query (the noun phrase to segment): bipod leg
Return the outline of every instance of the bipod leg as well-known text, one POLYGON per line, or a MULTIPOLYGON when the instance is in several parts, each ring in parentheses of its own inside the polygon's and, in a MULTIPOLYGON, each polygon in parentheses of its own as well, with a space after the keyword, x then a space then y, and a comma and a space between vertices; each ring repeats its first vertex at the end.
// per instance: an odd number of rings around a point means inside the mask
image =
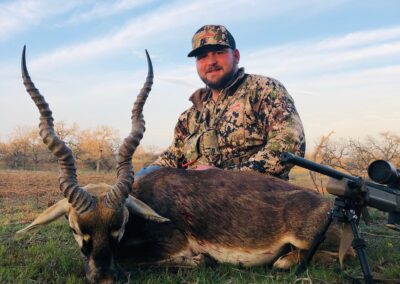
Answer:
POLYGON ((328 217, 328 218, 321 231, 317 232, 315 236, 314 237, 313 242, 311 246, 299 264, 294 275, 299 276, 305 271, 309 264, 312 258, 320 245, 325 239, 325 235, 329 227, 332 222, 334 209, 333 208, 329 210, 328 217))
POLYGON ((357 251, 357 253, 360 263, 361 268, 364 276, 365 282, 366 284, 370 284, 374 283, 373 276, 370 270, 364 249, 366 246, 365 240, 364 239, 360 237, 357 226, 357 220, 358 218, 354 210, 349 210, 347 214, 348 218, 349 223, 350 222, 352 229, 354 239, 353 240, 352 244, 353 248, 357 251))

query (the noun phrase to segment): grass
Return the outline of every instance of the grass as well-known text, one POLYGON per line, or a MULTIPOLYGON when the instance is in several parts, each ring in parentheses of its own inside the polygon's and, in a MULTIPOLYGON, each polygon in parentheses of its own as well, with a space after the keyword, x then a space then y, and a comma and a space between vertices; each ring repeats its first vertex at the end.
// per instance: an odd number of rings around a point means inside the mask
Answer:
MULTIPOLYGON (((84 260, 80 255, 79 250, 68 228, 67 222, 63 218, 39 230, 20 236, 16 236, 15 232, 22 228, 50 204, 59 199, 58 188, 52 188, 52 182, 42 180, 56 178, 56 173, 49 174, 39 173, 37 180, 34 174, 29 173, 28 177, 22 177, 20 182, 13 184, 8 181, 6 175, 11 173, 0 171, 0 283, 86 283, 84 272, 84 260), (31 187, 28 193, 24 192, 25 187, 31 187)), ((279 271, 264 267, 244 268, 225 264, 221 264, 214 267, 201 266, 195 269, 142 267, 133 268, 129 272, 129 283, 304 283, 351 283, 353 278, 362 276, 358 258, 345 262, 345 270, 339 273, 337 264, 326 267, 311 264, 304 274, 299 277, 295 277, 295 269, 288 271, 279 271)), ((392 279, 396 283, 400 283, 400 233, 387 229, 384 225, 386 218, 385 214, 377 210, 370 210, 373 221, 370 227, 360 223, 360 230, 367 243, 366 252, 371 270, 376 278, 392 279)), ((99 182, 101 178, 85 172, 83 179, 92 180, 99 182)), ((295 182, 306 183, 305 174, 301 172, 295 182)), ((24 176, 23 171, 16 176, 24 176)), ((105 178, 111 180, 113 175, 105 178)))
POLYGON ((15 236, 16 229, 20 229, 21 225, 1 226, 1 237, 2 249, 0 249, 0 283, 24 283, 28 282, 43 283, 57 283, 63 281, 74 280, 69 283, 84 283, 83 262, 78 252, 76 245, 72 240, 68 227, 64 222, 55 222, 52 225, 35 232, 20 237, 15 236))

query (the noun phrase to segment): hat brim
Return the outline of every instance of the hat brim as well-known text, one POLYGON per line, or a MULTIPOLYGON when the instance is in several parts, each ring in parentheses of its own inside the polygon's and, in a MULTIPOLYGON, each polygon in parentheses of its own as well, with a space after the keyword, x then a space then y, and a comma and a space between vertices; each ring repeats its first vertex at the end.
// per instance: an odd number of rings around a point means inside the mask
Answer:
POLYGON ((204 45, 193 50, 186 56, 191 57, 196 57, 200 54, 206 52, 220 50, 226 48, 231 48, 232 50, 232 47, 228 45, 214 44, 210 44, 208 45, 204 45))

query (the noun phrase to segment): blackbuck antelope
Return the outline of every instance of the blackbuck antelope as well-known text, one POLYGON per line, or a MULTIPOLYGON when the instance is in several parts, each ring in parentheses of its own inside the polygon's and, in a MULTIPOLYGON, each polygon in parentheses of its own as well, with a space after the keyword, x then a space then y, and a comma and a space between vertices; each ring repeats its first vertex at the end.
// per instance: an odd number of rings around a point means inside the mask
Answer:
MULTIPOLYGON (((132 112, 132 130, 119 149, 117 160, 117 180, 115 185, 95 184, 80 187, 77 180, 75 162, 71 150, 57 136, 54 130, 52 114, 47 103, 32 82, 26 68, 24 47, 22 58, 22 74, 25 87, 40 111, 40 135, 51 152, 58 158, 60 169, 60 188, 65 198, 43 212, 28 226, 19 232, 24 232, 49 223, 65 215, 73 234, 86 260, 86 276, 90 282, 110 283, 125 275, 117 262, 134 264, 180 265, 195 266, 210 258, 220 262, 226 262, 246 266, 273 264, 274 267, 285 269, 297 263, 302 251, 309 249, 314 236, 326 219, 331 204, 318 194, 273 177, 254 173, 217 170, 198 171, 169 168, 160 169, 145 176, 133 183, 132 156, 144 133, 143 106, 150 91, 153 80, 152 64, 146 50, 148 65, 148 73, 146 81, 136 100, 132 112)), ((333 226, 316 257, 337 255, 339 250, 339 228, 333 226)), ((341 259, 352 252, 348 242, 341 244, 341 259)))

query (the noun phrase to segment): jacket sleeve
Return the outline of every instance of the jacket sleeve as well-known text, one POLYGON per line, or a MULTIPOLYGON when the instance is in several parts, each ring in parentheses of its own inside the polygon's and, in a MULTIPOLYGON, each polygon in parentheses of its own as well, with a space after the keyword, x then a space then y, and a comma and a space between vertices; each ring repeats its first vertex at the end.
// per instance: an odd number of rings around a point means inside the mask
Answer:
POLYGON ((251 156, 248 160, 241 163, 238 170, 245 171, 255 170, 263 173, 267 173, 287 180, 289 172, 292 166, 288 165, 282 165, 280 162, 280 154, 285 151, 291 152, 297 155, 304 157, 305 149, 305 137, 302 123, 295 107, 293 100, 284 87, 279 82, 275 81, 272 85, 271 91, 266 94, 261 103, 258 113, 259 120, 264 123, 264 127, 266 143, 258 152, 251 156))
POLYGON ((156 160, 152 165, 157 165, 163 167, 178 167, 183 162, 184 156, 183 150, 184 142, 189 133, 188 124, 188 117, 191 112, 191 108, 182 113, 180 116, 174 130, 174 135, 173 140, 171 144, 156 160))

